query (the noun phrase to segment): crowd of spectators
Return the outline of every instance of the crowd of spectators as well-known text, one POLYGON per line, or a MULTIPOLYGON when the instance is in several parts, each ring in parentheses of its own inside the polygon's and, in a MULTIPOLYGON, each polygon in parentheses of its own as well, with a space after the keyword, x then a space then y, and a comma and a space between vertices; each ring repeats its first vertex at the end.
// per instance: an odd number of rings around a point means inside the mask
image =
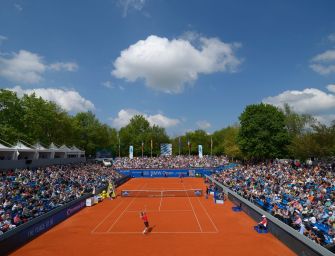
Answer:
POLYGON ((223 156, 203 156, 201 159, 197 156, 162 156, 158 157, 135 157, 131 159, 127 157, 117 158, 113 161, 113 167, 117 169, 168 169, 185 168, 216 167, 224 165, 228 163, 228 159, 223 156))
POLYGON ((14 171, 0 171, 0 235, 14 228, 55 208, 63 205, 87 193, 92 193, 94 189, 105 187, 111 182, 122 177, 122 175, 111 169, 103 167, 99 164, 90 164, 82 163, 82 164, 54 166, 39 168, 35 170, 23 169, 18 169, 14 171))
POLYGON ((213 175, 217 181, 226 186, 270 213, 274 216, 292 227, 308 237, 317 243, 326 246, 333 245, 335 240, 335 164, 313 165, 302 165, 289 162, 284 163, 276 162, 253 165, 249 165, 239 166, 213 175))

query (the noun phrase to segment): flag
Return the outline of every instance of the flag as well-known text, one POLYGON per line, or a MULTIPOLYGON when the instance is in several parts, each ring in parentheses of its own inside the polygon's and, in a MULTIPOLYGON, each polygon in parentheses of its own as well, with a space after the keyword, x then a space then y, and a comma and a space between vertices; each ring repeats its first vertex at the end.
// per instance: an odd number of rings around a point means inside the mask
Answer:
POLYGON ((129 158, 132 159, 133 159, 133 147, 131 144, 129 147, 129 158))
POLYGON ((153 140, 151 138, 151 149, 153 149, 153 140))
POLYGON ((202 158, 203 156, 203 150, 202 145, 198 145, 198 152, 199 158, 202 158))

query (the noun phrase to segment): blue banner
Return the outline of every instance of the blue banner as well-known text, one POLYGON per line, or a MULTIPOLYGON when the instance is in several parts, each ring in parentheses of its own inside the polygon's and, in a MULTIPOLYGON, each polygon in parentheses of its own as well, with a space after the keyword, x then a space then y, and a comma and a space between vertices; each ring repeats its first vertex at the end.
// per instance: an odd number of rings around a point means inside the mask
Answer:
POLYGON ((127 175, 134 178, 138 178, 142 177, 144 178, 165 177, 180 177, 180 175, 183 175, 183 177, 192 177, 199 176, 210 175, 214 172, 213 171, 209 169, 130 169, 124 170, 117 170, 122 174, 127 175))

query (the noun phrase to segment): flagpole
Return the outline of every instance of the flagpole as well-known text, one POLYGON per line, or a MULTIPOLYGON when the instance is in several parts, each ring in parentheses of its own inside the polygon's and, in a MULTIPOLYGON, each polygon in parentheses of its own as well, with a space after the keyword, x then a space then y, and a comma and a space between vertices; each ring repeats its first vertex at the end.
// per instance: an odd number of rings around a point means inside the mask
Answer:
POLYGON ((153 143, 152 138, 151 141, 151 157, 152 157, 153 143))
POLYGON ((212 150, 213 144, 212 135, 211 137, 211 157, 212 155, 212 150))
POLYGON ((143 157, 143 150, 144 144, 142 140, 142 142, 142 159, 143 157))
POLYGON ((179 151, 179 155, 180 157, 181 145, 181 140, 180 135, 178 140, 179 142, 178 143, 179 151))
POLYGON ((118 140, 119 144, 118 147, 119 153, 119 157, 120 159, 120 154, 121 156, 120 151, 120 136, 118 132, 118 140))

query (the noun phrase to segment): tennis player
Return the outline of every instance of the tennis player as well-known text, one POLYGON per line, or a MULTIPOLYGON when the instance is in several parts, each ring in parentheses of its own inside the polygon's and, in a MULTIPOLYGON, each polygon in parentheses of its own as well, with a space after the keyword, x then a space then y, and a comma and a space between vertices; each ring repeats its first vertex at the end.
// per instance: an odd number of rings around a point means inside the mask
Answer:
POLYGON ((183 173, 180 173, 179 176, 181 184, 183 181, 183 173))
POLYGON ((148 219, 146 212, 142 211, 140 214, 140 217, 144 223, 145 228, 142 233, 145 234, 147 234, 149 228, 149 224, 148 219))

